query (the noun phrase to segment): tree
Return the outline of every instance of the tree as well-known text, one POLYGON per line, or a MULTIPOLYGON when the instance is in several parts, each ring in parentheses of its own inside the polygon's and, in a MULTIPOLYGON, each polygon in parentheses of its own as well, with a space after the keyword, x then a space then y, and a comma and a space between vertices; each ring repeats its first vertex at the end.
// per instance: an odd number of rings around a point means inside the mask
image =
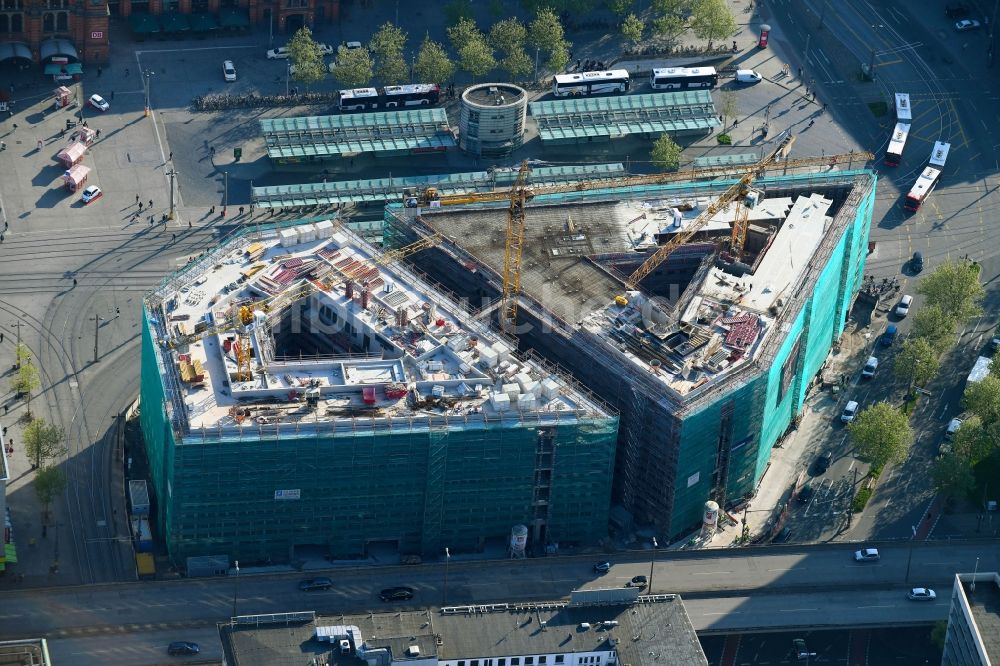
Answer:
POLYGON ((473 12, 472 0, 451 0, 445 5, 444 9, 447 25, 452 26, 458 23, 463 19, 471 19, 473 12))
POLYGON ((499 66, 506 71, 512 79, 516 79, 529 73, 532 68, 532 62, 523 49, 527 38, 527 30, 523 24, 515 18, 509 18, 498 22, 491 28, 488 40, 490 45, 503 53, 499 66))
POLYGON ((909 383, 912 389, 913 384, 923 386, 932 379, 939 369, 939 364, 935 350, 926 338, 916 337, 911 337, 904 342, 895 360, 894 371, 896 377, 909 383))
POLYGON ((451 80, 455 71, 455 65, 448 56, 443 46, 439 43, 430 39, 428 34, 421 45, 414 67, 417 78, 422 81, 431 82, 445 83, 451 80))
POLYGON ((510 18, 498 22, 491 27, 489 35, 489 42, 492 47, 507 54, 523 49, 527 38, 527 28, 516 18, 510 18))
POLYGON ((493 55, 493 51, 484 39, 476 39, 465 44, 459 51, 459 65, 461 69, 469 73, 474 79, 484 75, 496 67, 496 61, 493 55))
POLYGON ((39 469, 35 476, 34 485, 36 493, 44 508, 43 513, 43 520, 47 519, 50 505, 55 498, 65 489, 66 481, 65 477, 61 471, 57 467, 51 466, 39 469))
POLYGON ((621 27, 621 33, 627 42, 634 45, 642 41, 645 23, 634 14, 630 14, 623 19, 621 27))
POLYGON ((684 20, 678 16, 669 15, 657 17, 653 20, 653 33, 657 36, 669 40, 674 40, 684 31, 685 27, 684 20))
POLYGON ((448 37, 453 49, 458 53, 465 46, 473 41, 485 39, 482 32, 479 29, 474 21, 470 18, 462 18, 453 25, 447 28, 448 37))
POLYGON ((40 379, 38 369, 31 363, 30 358, 22 364, 13 378, 11 384, 11 388, 18 396, 27 396, 30 402, 31 393, 40 387, 40 379))
POLYGON ((913 315, 912 336, 926 339, 931 346, 936 349, 943 349, 951 346, 951 342, 954 338, 957 324, 956 320, 942 309, 938 304, 928 304, 921 308, 913 315))
POLYGON ((605 3, 608 9, 617 16, 623 17, 630 12, 634 3, 634 0, 605 0, 605 3))
POLYGON ((691 14, 694 0, 653 0, 652 7, 654 16, 653 23, 653 31, 656 35, 669 40, 673 40, 683 32, 686 26, 686 17, 691 14))
POLYGON ((383 83, 387 85, 395 85, 408 80, 408 67, 404 55, 404 51, 408 35, 400 28, 390 23, 385 23, 373 36, 369 45, 375 57, 375 76, 383 83))
POLYGON ((734 34, 737 29, 737 24, 725 0, 698 0, 694 5, 691 17, 691 28, 697 37, 708 40, 708 47, 711 48, 714 41, 726 38, 734 34))
POLYGON ((975 486, 975 479, 970 462, 953 453, 949 453, 938 457, 933 461, 931 468, 931 475, 935 488, 947 496, 960 498, 968 495, 975 486))
POLYGON ((349 49, 341 45, 338 49, 336 62, 331 69, 334 78, 348 88, 354 88, 366 86, 373 77, 373 64, 368 50, 364 48, 349 49))
POLYGON ((989 375, 978 382, 974 382, 966 386, 963 398, 963 403, 966 408, 981 419, 982 423, 988 427, 1000 424, 1000 378, 989 375))
POLYGON ((963 420, 960 427, 952 436, 952 449, 956 455, 967 461, 973 467, 989 457, 1000 444, 978 416, 973 416, 963 420))
MULTIPOLYGON (((538 12, 529 29, 529 40, 532 45, 548 56, 546 66, 553 71, 561 71, 568 62, 570 43, 565 40, 563 27, 557 14, 551 9, 543 9, 538 12)), ((577 12, 583 11, 577 8, 577 12)))
POLYGON ((738 105, 739 98, 735 91, 731 90, 727 90, 721 93, 719 110, 721 114, 726 122, 731 119, 737 119, 739 111, 738 105))
POLYGON ((304 26, 296 32, 288 44, 289 55, 293 70, 292 78, 308 86, 322 80, 327 75, 327 69, 323 59, 323 54, 319 46, 314 40, 310 29, 304 26))
POLYGON ((945 643, 947 631, 948 622, 944 620, 938 620, 934 625, 929 639, 937 646, 939 650, 943 651, 945 643))
POLYGON ((913 439, 913 433, 906 415, 886 402, 880 402, 860 412, 854 421, 847 426, 858 455, 870 461, 873 467, 883 467, 888 463, 897 463, 905 459, 913 439))
POLYGON ((33 468, 40 468, 48 462, 66 454, 68 450, 64 444, 65 432, 59 425, 51 424, 40 418, 35 418, 25 428, 22 436, 24 441, 26 454, 29 460, 33 460, 33 468))
POLYGON ((15 349, 15 357, 16 365, 19 369, 22 364, 30 362, 32 358, 32 354, 28 346, 23 343, 18 343, 15 349))
POLYGON ((980 271, 977 265, 967 261, 948 261, 941 264, 932 272, 921 280, 917 287, 917 293, 924 295, 928 305, 936 305, 947 315, 959 322, 978 315, 982 311, 979 305, 985 293, 979 281, 980 271))
POLYGON ((666 171, 671 171, 679 168, 682 152, 681 147, 667 134, 662 134, 656 141, 653 146, 651 153, 651 161, 660 168, 666 171))

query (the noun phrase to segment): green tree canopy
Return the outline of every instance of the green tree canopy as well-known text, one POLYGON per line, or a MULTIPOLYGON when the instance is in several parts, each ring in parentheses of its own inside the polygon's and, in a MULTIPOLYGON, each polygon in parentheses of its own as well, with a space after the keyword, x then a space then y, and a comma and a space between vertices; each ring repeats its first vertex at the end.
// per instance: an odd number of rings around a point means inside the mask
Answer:
POLYGON ((289 55, 292 66, 292 78, 308 86, 321 81, 327 75, 327 69, 323 59, 323 54, 317 42, 313 39, 311 31, 308 27, 304 26, 295 33, 288 44, 289 55))
POLYGON ((497 22, 491 27, 489 35, 489 43, 496 49, 508 54, 514 51, 523 50, 527 39, 527 28, 516 18, 509 18, 497 22))
POLYGON ((453 49, 457 52, 470 42, 484 39, 483 33, 479 29, 474 21, 470 18, 462 18, 453 25, 447 28, 448 37, 453 49))
POLYGON ((375 76, 383 83, 387 85, 394 85, 402 83, 408 80, 408 67, 404 55, 404 51, 408 35, 400 28, 391 23, 384 23, 371 38, 370 46, 375 58, 375 76))
POLYGON ((707 39, 709 48, 711 48, 714 41, 730 37, 737 29, 737 23, 725 0, 696 0, 691 17, 691 27, 695 35, 702 39, 707 39))
POLYGON ((962 498, 968 495, 975 486, 975 479, 970 462, 953 452, 937 457, 931 465, 931 477, 936 489, 948 497, 962 498))
POLYGON ((468 73, 475 79, 485 75, 496 67, 496 61, 494 57, 492 48, 490 48, 485 39, 475 39, 465 44, 459 51, 459 67, 468 73))
POLYGON ((666 171, 672 171, 679 168, 682 155, 682 148, 667 134, 663 134, 657 139, 652 148, 651 155, 651 161, 658 167, 666 171))
POLYGON ((30 397, 32 393, 40 388, 40 378, 38 370, 29 360, 22 364, 13 377, 11 381, 11 389, 18 395, 30 397))
POLYGON ((364 48, 349 49, 341 45, 338 49, 336 62, 331 69, 333 77, 347 88, 356 88, 368 85, 373 77, 373 64, 368 50, 364 48))
POLYGON ((629 14, 634 4, 634 0, 605 0, 605 4, 610 11, 619 17, 623 17, 629 14))
POLYGON ((453 26, 463 19, 471 19, 473 15, 473 9, 472 0, 450 0, 444 7, 446 22, 448 26, 453 26))
POLYGON ((693 0, 653 0, 652 7, 654 17, 653 22, 653 31, 656 35, 672 41, 686 29, 686 19, 693 10, 693 0))
POLYGON ((32 358, 32 354, 28 346, 24 343, 18 343, 15 349, 15 358, 17 366, 30 362, 32 358))
POLYGON ((533 64, 529 56, 523 50, 519 50, 508 54, 501 59, 499 63, 500 68, 507 72, 512 80, 522 79, 532 72, 533 64))
POLYGON ((32 460, 35 467, 40 468, 53 460, 66 454, 67 448, 64 443, 65 437, 65 432, 59 425, 51 424, 40 418, 35 418, 25 428, 22 436, 27 457, 32 460))
POLYGON ((926 305, 937 306, 948 316, 960 322, 980 314, 981 310, 980 305, 985 293, 979 281, 980 271, 977 265, 967 261, 945 261, 919 282, 916 292, 926 297, 926 305))
POLYGON ((923 386, 935 376, 939 368, 939 363, 936 352, 926 338, 918 337, 911 337, 905 341, 895 359, 894 372, 897 377, 912 384, 923 386))
POLYGON ((961 426, 952 436, 952 449, 956 455, 969 462, 970 466, 975 466, 990 456, 1000 445, 996 438, 995 430, 985 426, 979 417, 974 415, 963 420, 961 426))
POLYGON ((621 31, 622 35, 627 42, 633 45, 637 44, 642 41, 645 23, 634 14, 630 14, 623 19, 621 26, 621 31))
POLYGON ((47 515, 52 501, 65 490, 66 481, 64 476, 59 468, 52 466, 40 468, 36 474, 33 483, 36 493, 40 501, 43 505, 43 515, 47 515))
POLYGON ((569 49, 571 45, 565 38, 562 24, 556 12, 551 9, 541 9, 531 23, 529 29, 529 42, 547 56, 546 66, 551 70, 560 71, 565 67, 569 60, 569 49))
POLYGON ((448 56, 443 46, 439 43, 430 39, 429 34, 422 43, 414 66, 414 70, 418 79, 424 82, 446 83, 452 79, 455 71, 455 65, 448 56))
POLYGON ((1000 379, 991 374, 979 381, 971 383, 966 386, 963 398, 963 402, 966 408, 981 419, 982 423, 986 426, 1000 425, 1000 379))
POLYGON ((928 304, 916 311, 912 318, 913 322, 912 329, 912 337, 918 337, 926 339, 931 346, 936 349, 945 349, 952 345, 956 331, 957 321, 937 304, 928 304))
POLYGON ((898 463, 905 459, 913 440, 913 433, 906 415, 886 402, 879 402, 860 412, 852 423, 848 424, 848 430, 858 455, 868 460, 876 467, 883 467, 888 463, 898 463))

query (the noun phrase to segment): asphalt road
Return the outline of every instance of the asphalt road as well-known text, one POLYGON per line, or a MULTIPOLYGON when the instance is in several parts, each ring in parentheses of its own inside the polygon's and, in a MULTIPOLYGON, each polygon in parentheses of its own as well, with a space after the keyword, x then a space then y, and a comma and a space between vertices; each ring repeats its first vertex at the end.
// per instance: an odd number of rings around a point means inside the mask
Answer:
MULTIPOLYGON (((937 604, 903 604, 905 591, 915 585, 936 587, 947 600, 955 572, 972 571, 978 556, 980 572, 1000 568, 1000 554, 988 544, 917 544, 910 553, 909 544, 880 544, 881 562, 855 564, 850 545, 775 548, 664 554, 654 567, 651 591, 680 593, 692 605, 696 627, 726 631, 746 622, 756 626, 800 626, 804 623, 926 620, 942 614, 937 604), (780 608, 815 609, 810 616, 776 610, 780 608)), ((300 593, 296 584, 305 575, 241 575, 240 579, 197 579, 8 591, 4 611, 0 613, 0 639, 40 634, 55 640, 93 636, 171 631, 177 634, 230 618, 236 596, 237 615, 309 609, 324 614, 396 607, 377 600, 376 593, 382 587, 405 584, 417 590, 412 607, 442 606, 445 566, 423 565, 415 567, 346 568, 327 571, 336 583, 331 591, 300 593)), ((650 575, 648 559, 615 562, 608 575, 594 576, 591 560, 579 557, 490 562, 462 561, 449 564, 447 606, 495 601, 564 598, 572 589, 621 587, 636 574, 650 575)))

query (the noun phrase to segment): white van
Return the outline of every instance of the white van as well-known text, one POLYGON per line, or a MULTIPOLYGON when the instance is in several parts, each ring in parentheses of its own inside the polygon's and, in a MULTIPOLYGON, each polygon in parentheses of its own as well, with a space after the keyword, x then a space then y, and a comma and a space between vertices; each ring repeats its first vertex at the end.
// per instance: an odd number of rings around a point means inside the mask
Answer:
POLYGON ((735 80, 740 83, 756 83, 762 80, 762 75, 753 70, 746 69, 742 70, 736 70, 735 80))
POLYGON ((850 423, 854 421, 858 411, 859 405, 858 401, 849 401, 846 405, 840 417, 841 421, 845 423, 850 423))

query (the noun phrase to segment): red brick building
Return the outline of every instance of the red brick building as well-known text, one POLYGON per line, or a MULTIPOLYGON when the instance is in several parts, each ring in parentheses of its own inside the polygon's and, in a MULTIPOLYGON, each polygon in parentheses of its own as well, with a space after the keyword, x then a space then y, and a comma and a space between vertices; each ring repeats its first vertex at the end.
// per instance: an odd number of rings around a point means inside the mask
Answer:
POLYGON ((104 62, 108 56, 108 31, 109 19, 106 0, 0 0, 0 62, 15 61, 24 64, 32 62, 45 64, 58 63, 73 65, 82 62, 104 62))

